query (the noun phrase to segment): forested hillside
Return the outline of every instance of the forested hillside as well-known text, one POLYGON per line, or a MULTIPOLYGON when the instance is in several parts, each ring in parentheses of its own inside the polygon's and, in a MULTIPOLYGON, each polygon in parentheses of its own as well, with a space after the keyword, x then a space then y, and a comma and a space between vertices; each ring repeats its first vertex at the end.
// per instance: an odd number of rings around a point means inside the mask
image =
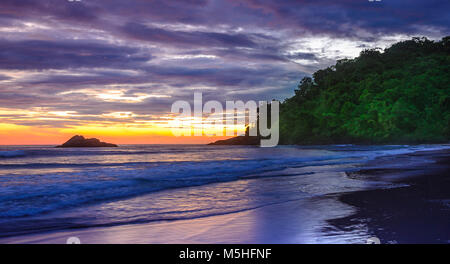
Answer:
POLYGON ((408 143, 445 142, 450 140, 450 37, 446 37, 439 41, 432 41, 425 38, 417 38, 397 43, 382 51, 378 49, 364 50, 358 58, 340 60, 333 66, 314 72, 313 78, 305 77, 300 83, 295 95, 281 103, 280 124, 280 144, 289 144, 384 143, 408 143))

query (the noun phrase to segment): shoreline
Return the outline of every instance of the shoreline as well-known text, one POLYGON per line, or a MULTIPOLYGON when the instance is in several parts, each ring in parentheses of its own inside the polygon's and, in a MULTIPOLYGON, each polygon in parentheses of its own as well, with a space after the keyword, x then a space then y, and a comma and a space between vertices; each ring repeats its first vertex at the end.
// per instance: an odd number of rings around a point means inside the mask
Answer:
POLYGON ((390 189, 380 189, 359 191, 340 195, 338 199, 342 202, 358 209, 353 215, 327 221, 340 231, 345 232, 359 225, 366 225, 370 234, 379 238, 382 243, 450 243, 450 151, 445 149, 440 151, 422 151, 392 156, 381 157, 366 164, 368 168, 351 174, 355 177, 363 177, 378 180, 387 180, 392 182, 404 184, 404 186, 390 189), (410 159, 423 160, 432 160, 432 163, 418 164, 410 164, 410 159))
MULTIPOLYGON (((438 141, 385 141, 387 142, 379 141, 366 141, 362 140, 344 141, 337 141, 321 140, 316 141, 310 141, 286 144, 286 142, 282 142, 277 145, 286 146, 290 145, 299 146, 310 146, 333 145, 353 145, 357 146, 376 145, 407 145, 411 146, 418 145, 431 145, 435 144, 444 145, 450 145, 449 141, 442 142, 438 141)), ((240 145, 249 146, 260 145, 261 136, 235 136, 226 139, 218 140, 208 143, 207 145, 219 146, 223 146, 240 145)))
POLYGON ((385 181, 399 184, 403 186, 387 189, 375 189, 320 196, 309 199, 285 202, 239 212, 202 217, 184 220, 166 221, 105 227, 96 227, 61 230, 0 238, 0 243, 66 243, 67 238, 74 236, 79 237, 82 243, 201 243, 321 243, 365 243, 365 235, 376 236, 384 243, 450 243, 450 179, 449 174, 450 150, 441 150, 421 151, 405 154, 383 156, 369 161, 356 170, 349 171, 345 175, 350 178, 374 181, 385 181), (257 226, 262 224, 270 227, 266 230, 269 234, 261 234, 257 226), (338 204, 342 207, 342 211, 331 211, 326 207, 338 204), (363 225, 364 232, 358 234, 356 239, 350 235, 360 229, 363 225), (320 228, 334 231, 329 238, 330 232, 320 232, 320 228), (411 229, 421 233, 411 234, 411 229), (352 238, 346 240, 346 235, 352 238))
MULTIPOLYGON (((334 238, 320 237, 314 234, 317 228, 310 223, 321 223, 326 224, 325 214, 318 214, 316 209, 308 209, 309 203, 320 204, 325 208, 333 204, 340 203, 334 198, 322 197, 317 199, 290 201, 238 212, 183 220, 165 221, 104 227, 95 227, 63 230, 1 238, 0 244, 65 244, 69 238, 74 237, 78 238, 82 244, 287 244, 332 243, 334 238), (309 220, 304 223, 294 223, 291 219, 301 219, 301 215, 313 215, 314 221, 309 220), (260 225, 273 225, 273 229, 260 232, 260 225), (264 221, 257 221, 262 218, 271 218, 264 221), (299 238, 298 234, 306 235, 299 238)), ((353 243, 364 243, 365 239, 352 239, 353 243)), ((348 212, 352 211, 350 207, 342 205, 348 212)))

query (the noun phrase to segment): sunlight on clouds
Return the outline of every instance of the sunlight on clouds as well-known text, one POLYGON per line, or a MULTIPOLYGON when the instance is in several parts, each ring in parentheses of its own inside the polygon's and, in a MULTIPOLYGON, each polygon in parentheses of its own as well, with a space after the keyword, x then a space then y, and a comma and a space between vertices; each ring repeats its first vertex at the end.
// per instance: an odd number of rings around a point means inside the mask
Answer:
POLYGON ((4 75, 12 79, 8 80, 6 80, 4 81, 11 82, 15 80, 13 79, 19 80, 22 78, 27 77, 30 73, 29 71, 15 70, 2 70, 1 72, 0 70, 0 74, 4 75))
POLYGON ((75 111, 50 111, 52 112, 47 112, 51 115, 59 116, 64 117, 76 116, 77 112, 75 111))
POLYGON ((168 122, 168 126, 165 128, 168 128, 175 134, 187 136, 193 135, 197 131, 201 131, 203 136, 224 136, 226 131, 233 131, 236 133, 241 132, 241 133, 245 132, 245 126, 236 124, 230 125, 224 124, 223 119, 221 118, 216 118, 202 119, 198 117, 176 117, 168 122))
POLYGON ((74 117, 79 116, 76 111, 49 111, 48 109, 40 107, 36 107, 29 110, 23 110, 0 108, 0 118, 7 119, 15 120, 38 119, 46 119, 44 118, 53 119, 57 119, 60 117, 74 117))
POLYGON ((136 114, 130 111, 118 112, 111 112, 98 115, 83 115, 75 111, 56 111, 43 107, 19 110, 0 108, 0 144, 10 145, 19 144, 57 144, 66 140, 75 134, 108 139, 113 142, 124 144, 130 144, 147 142, 154 143, 207 143, 211 140, 225 139, 225 131, 233 131, 242 133, 246 130, 244 126, 235 124, 231 125, 224 124, 222 118, 206 117, 202 118, 194 117, 181 118, 172 113, 157 116, 136 114), (200 131, 203 137, 193 137, 195 131, 200 131), (174 134, 186 136, 174 139, 174 134), (64 127, 59 127, 58 122, 64 122, 64 127), (89 120, 94 117, 98 119, 89 120))
POLYGON ((164 28, 162 29, 177 31, 189 32, 202 31, 207 31, 212 29, 206 25, 198 25, 183 23, 164 23, 152 22, 150 23, 142 23, 145 25, 149 27, 164 28))
POLYGON ((125 90, 101 90, 79 89, 81 90, 68 91, 60 93, 60 95, 64 95, 71 94, 81 93, 85 94, 89 96, 93 96, 104 101, 111 102, 118 101, 128 103, 134 103, 141 102, 148 98, 170 98, 170 95, 154 94, 138 93, 134 93, 131 95, 126 95, 125 90))
MULTIPOLYGON (((331 60, 357 57, 362 50, 369 48, 373 48, 377 47, 382 48, 386 48, 393 43, 411 38, 411 36, 404 34, 396 34, 394 35, 389 35, 378 38, 376 41, 370 41, 358 40, 343 38, 334 38, 329 36, 309 37, 303 37, 296 40, 292 43, 287 51, 291 55, 299 52, 306 53, 313 53, 318 55, 322 58, 333 59, 331 60)), ((309 60, 300 59, 295 61, 301 64, 312 64, 309 60)))
POLYGON ((198 55, 169 55, 164 58, 171 59, 181 60, 188 59, 197 59, 201 58, 214 59, 218 57, 214 55, 200 54, 196 54, 198 55))
POLYGON ((33 114, 37 114, 37 112, 33 111, 28 111, 12 109, 0 108, 0 116, 7 116, 22 115, 33 116, 33 114))
POLYGON ((0 25, 0 32, 11 33, 26 33, 33 32, 39 30, 48 30, 52 28, 48 26, 43 24, 32 22, 24 22, 19 26, 1 27, 0 25))
POLYGON ((170 130, 161 127, 153 126, 136 126, 132 124, 112 124, 103 126, 101 125, 94 125, 76 126, 72 128, 62 129, 61 132, 68 134, 86 134, 96 136, 114 136, 131 137, 141 135, 152 136, 156 135, 171 136, 170 130))
POLYGON ((112 113, 102 114, 103 117, 116 118, 131 118, 135 116, 137 116, 132 112, 110 112, 112 113))

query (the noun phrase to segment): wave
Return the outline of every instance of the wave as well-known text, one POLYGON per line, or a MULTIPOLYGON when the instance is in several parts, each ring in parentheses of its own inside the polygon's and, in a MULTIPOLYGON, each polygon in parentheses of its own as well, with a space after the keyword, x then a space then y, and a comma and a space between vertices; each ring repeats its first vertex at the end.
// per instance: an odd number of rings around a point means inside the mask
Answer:
POLYGON ((25 151, 21 150, 12 150, 10 151, 0 151, 0 158, 6 158, 23 157, 27 155, 27 153, 25 151))
MULTIPOLYGON (((250 148, 247 146, 220 146, 220 149, 216 146, 210 146, 196 145, 185 148, 170 147, 164 146, 137 147, 139 148, 125 147, 119 147, 119 149, 102 149, 94 148, 72 149, 59 149, 51 147, 39 148, 28 148, 24 150, 0 150, 0 158, 7 158, 28 157, 32 158, 47 157, 99 156, 142 155, 178 154, 189 153, 198 153, 206 150, 221 151, 224 149, 229 149, 250 148)), ((332 145, 291 146, 287 145, 277 147, 279 148, 288 148, 317 149, 330 151, 369 152, 376 153, 378 157, 380 152, 386 155, 405 153, 420 151, 445 149, 450 148, 450 145, 364 145, 342 144, 332 145)))
POLYGON ((0 158, 28 157, 36 158, 41 157, 61 157, 84 156, 100 156, 109 155, 113 156, 122 155, 136 155, 169 154, 177 154, 193 152, 198 152, 198 150, 186 150, 166 149, 144 150, 114 150, 106 149, 100 150, 91 148, 81 149, 65 149, 48 148, 44 149, 12 150, 0 151, 0 158))
MULTIPOLYGON (((1 164, 0 168, 38 168, 36 172, 19 175, 10 175, 0 178, 2 189, 0 195, 0 218, 26 217, 79 205, 132 197, 168 189, 190 187, 222 182, 269 177, 277 177, 290 176, 286 172, 278 173, 288 168, 295 169, 302 169, 303 177, 313 176, 316 169, 312 166, 327 167, 350 163, 357 163, 383 155, 402 154, 419 150, 449 148, 434 146, 397 149, 390 147, 363 148, 358 146, 359 151, 349 151, 337 152, 326 149, 309 151, 302 147, 296 146, 289 149, 240 149, 239 152, 229 153, 229 160, 214 160, 214 155, 208 152, 212 148, 202 147, 204 161, 145 162, 146 158, 141 161, 131 162, 127 159, 123 162, 95 163, 97 162, 85 163, 91 158, 83 158, 84 162, 75 163, 71 158, 68 164, 62 163, 53 164, 49 162, 24 164, 1 164), (58 171, 47 173, 38 169, 52 167, 78 167, 82 170, 58 171), (283 156, 279 153, 289 153, 289 156, 283 156), (238 153, 242 159, 230 159, 236 158, 238 153), (249 155, 255 159, 243 158, 249 155)), ((11 156, 28 155, 28 151, 3 151, 0 153, 11 156)), ((230 150, 222 148, 222 153, 230 150)), ((293 176, 301 174, 294 171, 293 176)), ((94 152, 109 152, 96 150, 94 152)), ((129 152, 138 152, 134 150, 129 152)))
POLYGON ((165 162, 131 162, 113 163, 107 162, 101 163, 80 163, 79 164, 75 163, 20 163, 4 164, 0 164, 0 169, 9 169, 7 170, 16 169, 40 169, 53 168, 51 169, 58 168, 84 168, 107 167, 116 167, 123 166, 127 167, 134 166, 149 166, 163 163, 165 162))
MULTIPOLYGON (((247 179, 268 177, 262 173, 269 171, 280 171, 295 164, 303 163, 307 164, 314 160, 318 162, 337 158, 331 156, 329 157, 278 159, 230 160, 222 161, 182 162, 170 162, 153 164, 152 167, 146 167, 138 168, 134 165, 127 167, 114 168, 108 167, 77 172, 55 173, 11 177, 11 181, 17 180, 20 184, 11 183, 9 187, 4 185, 0 198, 0 218, 22 217, 35 215, 67 207, 71 207, 89 203, 136 196, 168 189, 189 187, 215 183, 233 181, 241 179, 247 179), (24 181, 30 184, 21 184, 24 181)), ((270 177, 288 176, 284 174, 275 174, 270 177)))

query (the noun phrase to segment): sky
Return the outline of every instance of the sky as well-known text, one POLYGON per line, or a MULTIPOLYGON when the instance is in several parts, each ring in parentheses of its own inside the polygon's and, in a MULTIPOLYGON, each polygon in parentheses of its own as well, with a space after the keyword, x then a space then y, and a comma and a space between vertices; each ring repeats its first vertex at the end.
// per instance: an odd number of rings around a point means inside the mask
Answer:
POLYGON ((223 137, 173 137, 171 130, 175 116, 170 112, 172 103, 178 100, 192 101, 194 92, 202 92, 204 101, 217 100, 225 104, 225 100, 282 100, 293 95, 300 80, 317 70, 334 64, 337 59, 356 57, 363 49, 379 47, 385 48, 398 41, 409 39, 414 36, 423 36, 437 40, 450 34, 450 0, 383 0, 379 1, 355 0, 220 0, 187 0, 183 1, 163 0, 83 0, 79 1, 57 0, 0 0, 0 145, 47 144, 61 144, 76 133, 120 144, 206 143, 223 137))

